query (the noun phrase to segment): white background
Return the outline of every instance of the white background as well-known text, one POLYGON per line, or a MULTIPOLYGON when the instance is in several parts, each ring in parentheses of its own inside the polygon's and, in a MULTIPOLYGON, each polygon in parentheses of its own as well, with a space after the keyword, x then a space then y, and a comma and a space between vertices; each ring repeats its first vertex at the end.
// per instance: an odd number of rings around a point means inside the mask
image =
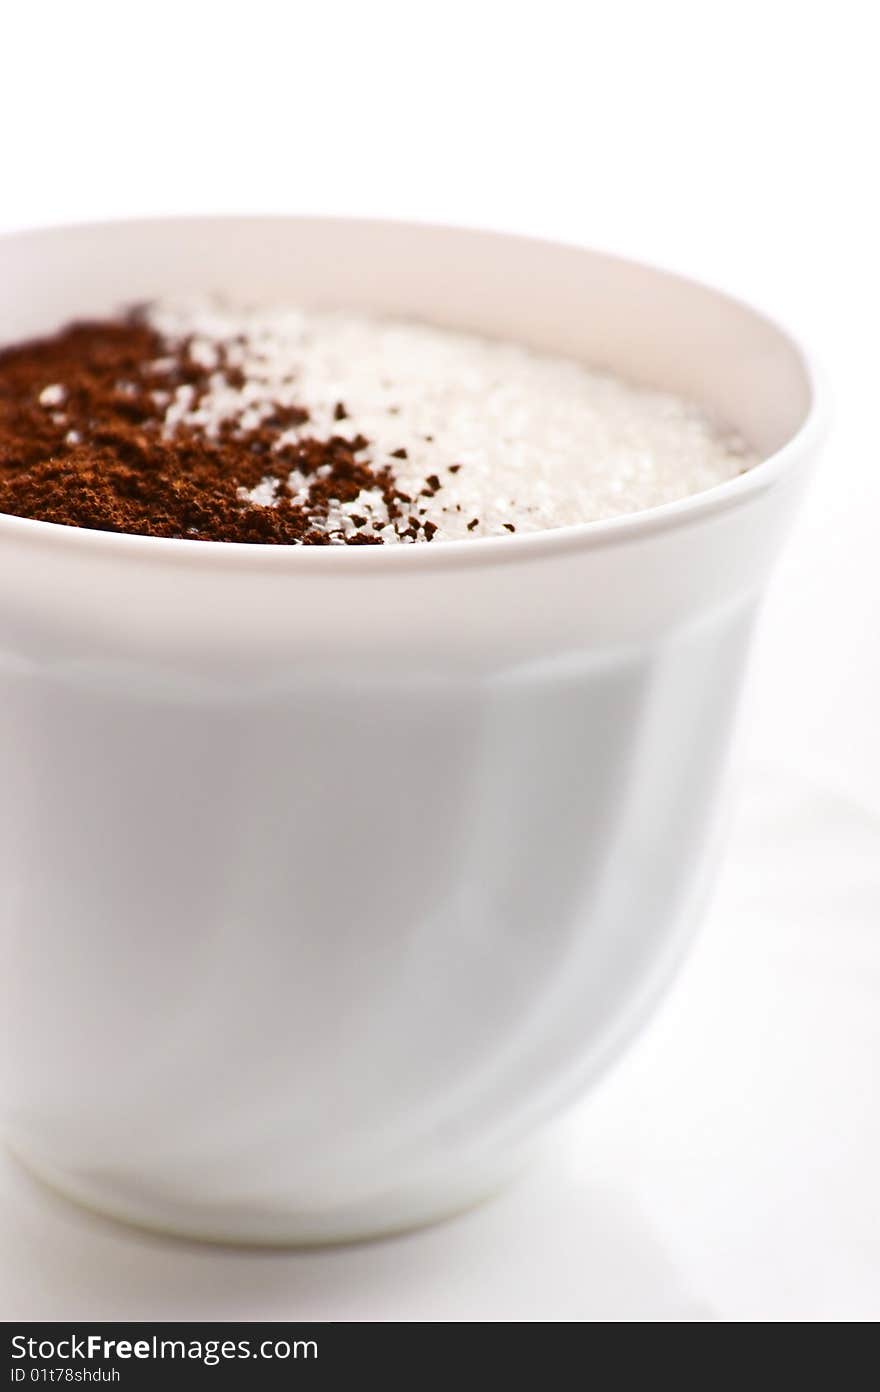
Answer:
POLYGON ((429 1233, 347 1252, 294 1256, 234 1255, 144 1239, 52 1201, 4 1161, 0 1171, 0 1316, 8 1318, 282 1318, 576 1320, 854 1320, 880 1317, 880 637, 880 463, 878 459, 880 276, 876 194, 880 108, 870 5, 853 3, 542 3, 190 4, 154 0, 149 5, 21 5, 4 26, 0 118, 0 229, 102 216, 193 211, 357 212, 483 225, 585 242, 690 272, 756 301, 805 335, 825 363, 835 402, 835 426, 814 491, 778 574, 756 650, 740 813, 724 875, 700 943, 664 1010, 625 1062, 564 1127, 543 1164, 489 1208, 429 1233))

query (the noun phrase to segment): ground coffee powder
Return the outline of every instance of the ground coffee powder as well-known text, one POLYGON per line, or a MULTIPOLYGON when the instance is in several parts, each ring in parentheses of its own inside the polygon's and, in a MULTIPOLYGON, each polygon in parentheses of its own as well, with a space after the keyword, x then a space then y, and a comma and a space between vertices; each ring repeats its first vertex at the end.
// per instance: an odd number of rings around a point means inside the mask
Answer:
MULTIPOLYGON (((76 323, 55 336, 0 351, 0 512, 82 527, 152 536, 255 543, 331 543, 335 536, 314 522, 325 519, 331 506, 357 499, 363 489, 378 490, 401 536, 431 541, 431 529, 422 525, 411 497, 397 488, 390 468, 376 468, 362 456, 370 443, 362 437, 316 440, 305 434, 292 443, 278 444, 282 433, 309 421, 307 410, 285 404, 250 427, 237 420, 223 421, 215 437, 184 423, 169 433, 165 427, 165 404, 180 387, 188 386, 187 400, 192 410, 220 372, 233 390, 242 386, 240 369, 220 359, 209 368, 193 357, 191 340, 182 341, 169 361, 167 344, 137 312, 122 320, 76 323), (242 494, 270 480, 275 486, 272 506, 259 506, 242 494), (293 499, 288 480, 293 469, 306 477, 309 485, 293 499)), ((378 544, 381 537, 363 530, 345 538, 350 544, 378 544)), ((337 419, 345 419, 344 403, 338 403, 337 419)))

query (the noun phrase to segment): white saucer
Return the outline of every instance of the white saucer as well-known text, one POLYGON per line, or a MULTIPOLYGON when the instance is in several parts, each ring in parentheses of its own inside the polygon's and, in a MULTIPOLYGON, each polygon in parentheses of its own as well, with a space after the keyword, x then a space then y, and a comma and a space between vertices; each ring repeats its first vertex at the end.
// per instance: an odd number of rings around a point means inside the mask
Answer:
POLYGON ((0 1307, 6 1320, 98 1319, 335 1320, 861 1321, 880 1318, 880 816, 820 782, 778 768, 750 767, 728 860, 702 935, 659 1015, 617 1069, 563 1126, 545 1160, 490 1205, 430 1230, 365 1246, 295 1254, 222 1250, 153 1238, 83 1212, 42 1188, 5 1156, 0 1161, 0 1307))

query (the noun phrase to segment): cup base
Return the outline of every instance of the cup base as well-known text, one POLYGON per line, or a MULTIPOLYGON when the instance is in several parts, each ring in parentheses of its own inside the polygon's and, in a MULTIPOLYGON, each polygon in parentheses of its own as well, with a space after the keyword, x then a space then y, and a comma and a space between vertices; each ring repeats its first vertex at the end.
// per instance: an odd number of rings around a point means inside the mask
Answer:
POLYGON ((56 1195, 98 1217, 168 1238, 227 1246, 303 1249, 348 1244, 393 1237, 455 1218, 498 1196, 519 1174, 527 1162, 522 1158, 451 1181, 404 1187, 377 1198, 323 1212, 281 1210, 239 1214, 234 1207, 198 1208, 119 1196, 98 1184, 57 1169, 7 1141, 5 1146, 14 1159, 35 1180, 56 1195))

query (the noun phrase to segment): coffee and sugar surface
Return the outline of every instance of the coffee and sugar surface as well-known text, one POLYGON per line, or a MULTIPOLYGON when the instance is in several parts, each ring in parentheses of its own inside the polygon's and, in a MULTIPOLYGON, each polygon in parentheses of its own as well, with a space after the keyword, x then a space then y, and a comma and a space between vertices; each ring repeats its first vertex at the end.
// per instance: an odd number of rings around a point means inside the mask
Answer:
POLYGON ((546 530, 654 507, 719 484, 758 462, 746 443, 693 403, 636 385, 571 360, 423 324, 280 306, 249 308, 202 299, 145 305, 114 318, 73 324, 49 337, 0 350, 0 512, 98 530, 209 541, 321 545, 421 544, 546 530))

